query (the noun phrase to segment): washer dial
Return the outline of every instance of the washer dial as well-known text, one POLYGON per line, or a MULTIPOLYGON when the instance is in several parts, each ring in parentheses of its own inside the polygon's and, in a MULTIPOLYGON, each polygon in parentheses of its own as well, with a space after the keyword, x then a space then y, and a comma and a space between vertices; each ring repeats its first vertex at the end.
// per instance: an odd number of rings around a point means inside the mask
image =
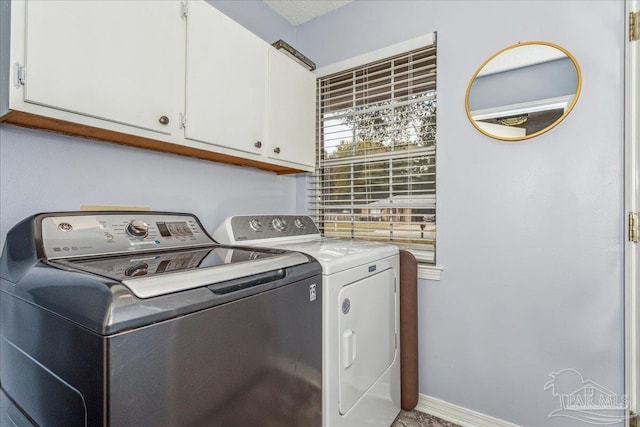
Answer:
POLYGON ((132 220, 126 227, 126 231, 130 236, 138 238, 142 238, 148 236, 148 224, 143 221, 139 220, 132 220))
POLYGON ((148 264, 144 263, 140 263, 127 268, 124 273, 126 277, 134 277, 143 276, 147 274, 148 272, 148 264))

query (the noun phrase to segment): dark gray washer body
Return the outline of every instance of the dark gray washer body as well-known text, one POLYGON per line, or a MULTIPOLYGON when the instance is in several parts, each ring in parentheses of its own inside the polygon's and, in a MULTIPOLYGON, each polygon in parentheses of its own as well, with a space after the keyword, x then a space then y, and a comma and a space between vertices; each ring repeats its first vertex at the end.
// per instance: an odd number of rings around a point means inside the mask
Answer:
POLYGON ((0 383, 3 391, 0 422, 19 425, 29 420, 33 425, 51 426, 321 426, 322 287, 320 265, 314 261, 287 269, 285 277, 218 297, 205 287, 140 301, 118 282, 92 274, 67 270, 39 259, 33 238, 34 224, 26 220, 9 233, 0 266, 0 383), (131 314, 137 311, 148 321, 135 323, 131 314), (316 291, 316 300, 310 301, 310 288, 314 284, 316 291), (119 315, 125 315, 127 322, 116 322, 119 315), (114 324, 122 326, 117 330, 108 326, 114 324))

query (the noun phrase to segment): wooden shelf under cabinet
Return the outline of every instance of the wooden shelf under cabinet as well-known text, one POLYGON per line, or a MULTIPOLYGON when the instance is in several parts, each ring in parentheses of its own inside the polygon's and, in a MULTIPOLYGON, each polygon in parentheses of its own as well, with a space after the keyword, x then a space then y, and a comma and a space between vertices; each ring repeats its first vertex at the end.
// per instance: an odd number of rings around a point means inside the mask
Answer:
POLYGON ((68 135, 81 137, 163 152, 239 166, 247 166, 281 174, 293 174, 307 172, 298 169, 266 163, 254 160, 204 150, 123 133, 75 123, 34 114, 14 110, 9 112, 1 118, 0 122, 8 123, 23 127, 46 130, 68 135))

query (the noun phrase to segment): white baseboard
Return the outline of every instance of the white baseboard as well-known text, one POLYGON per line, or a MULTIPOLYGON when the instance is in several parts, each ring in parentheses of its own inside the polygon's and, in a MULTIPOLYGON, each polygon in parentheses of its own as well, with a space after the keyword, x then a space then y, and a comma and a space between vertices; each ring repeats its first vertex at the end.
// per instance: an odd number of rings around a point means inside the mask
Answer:
POLYGON ((420 394, 418 403, 415 409, 422 412, 429 414, 464 427, 519 427, 518 425, 493 417, 423 394, 420 394))

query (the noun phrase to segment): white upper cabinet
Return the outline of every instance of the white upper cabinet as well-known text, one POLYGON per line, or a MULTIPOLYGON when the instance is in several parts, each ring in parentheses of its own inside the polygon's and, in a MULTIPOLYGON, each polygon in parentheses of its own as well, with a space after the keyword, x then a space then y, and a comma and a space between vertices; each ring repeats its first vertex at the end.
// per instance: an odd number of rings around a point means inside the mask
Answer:
POLYGON ((26 21, 24 47, 24 102, 31 103, 162 133, 171 134, 179 130, 179 116, 184 96, 184 40, 185 22, 182 16, 182 4, 177 1, 53 1, 13 2, 14 7, 26 7, 26 21))
POLYGON ((313 168, 315 164, 315 121, 316 105, 315 101, 316 81, 315 75, 293 60, 275 49, 270 49, 269 58, 269 89, 267 113, 268 117, 268 155, 272 158, 295 163, 313 168))
POLYGON ((4 122, 95 138, 145 148, 284 173, 312 171, 315 163, 315 76, 295 62, 203 0, 26 0, 9 2, 11 8, 0 8, 0 21, 7 22, 10 13, 10 39, 0 39, 2 52, 10 52, 0 64, 8 89, 0 92, 0 113, 4 122))
POLYGON ((185 135, 188 139, 252 153, 261 153, 265 151, 264 147, 266 116, 268 44, 205 2, 193 1, 189 3, 189 14, 187 28, 186 93, 186 114, 187 120, 185 135))

